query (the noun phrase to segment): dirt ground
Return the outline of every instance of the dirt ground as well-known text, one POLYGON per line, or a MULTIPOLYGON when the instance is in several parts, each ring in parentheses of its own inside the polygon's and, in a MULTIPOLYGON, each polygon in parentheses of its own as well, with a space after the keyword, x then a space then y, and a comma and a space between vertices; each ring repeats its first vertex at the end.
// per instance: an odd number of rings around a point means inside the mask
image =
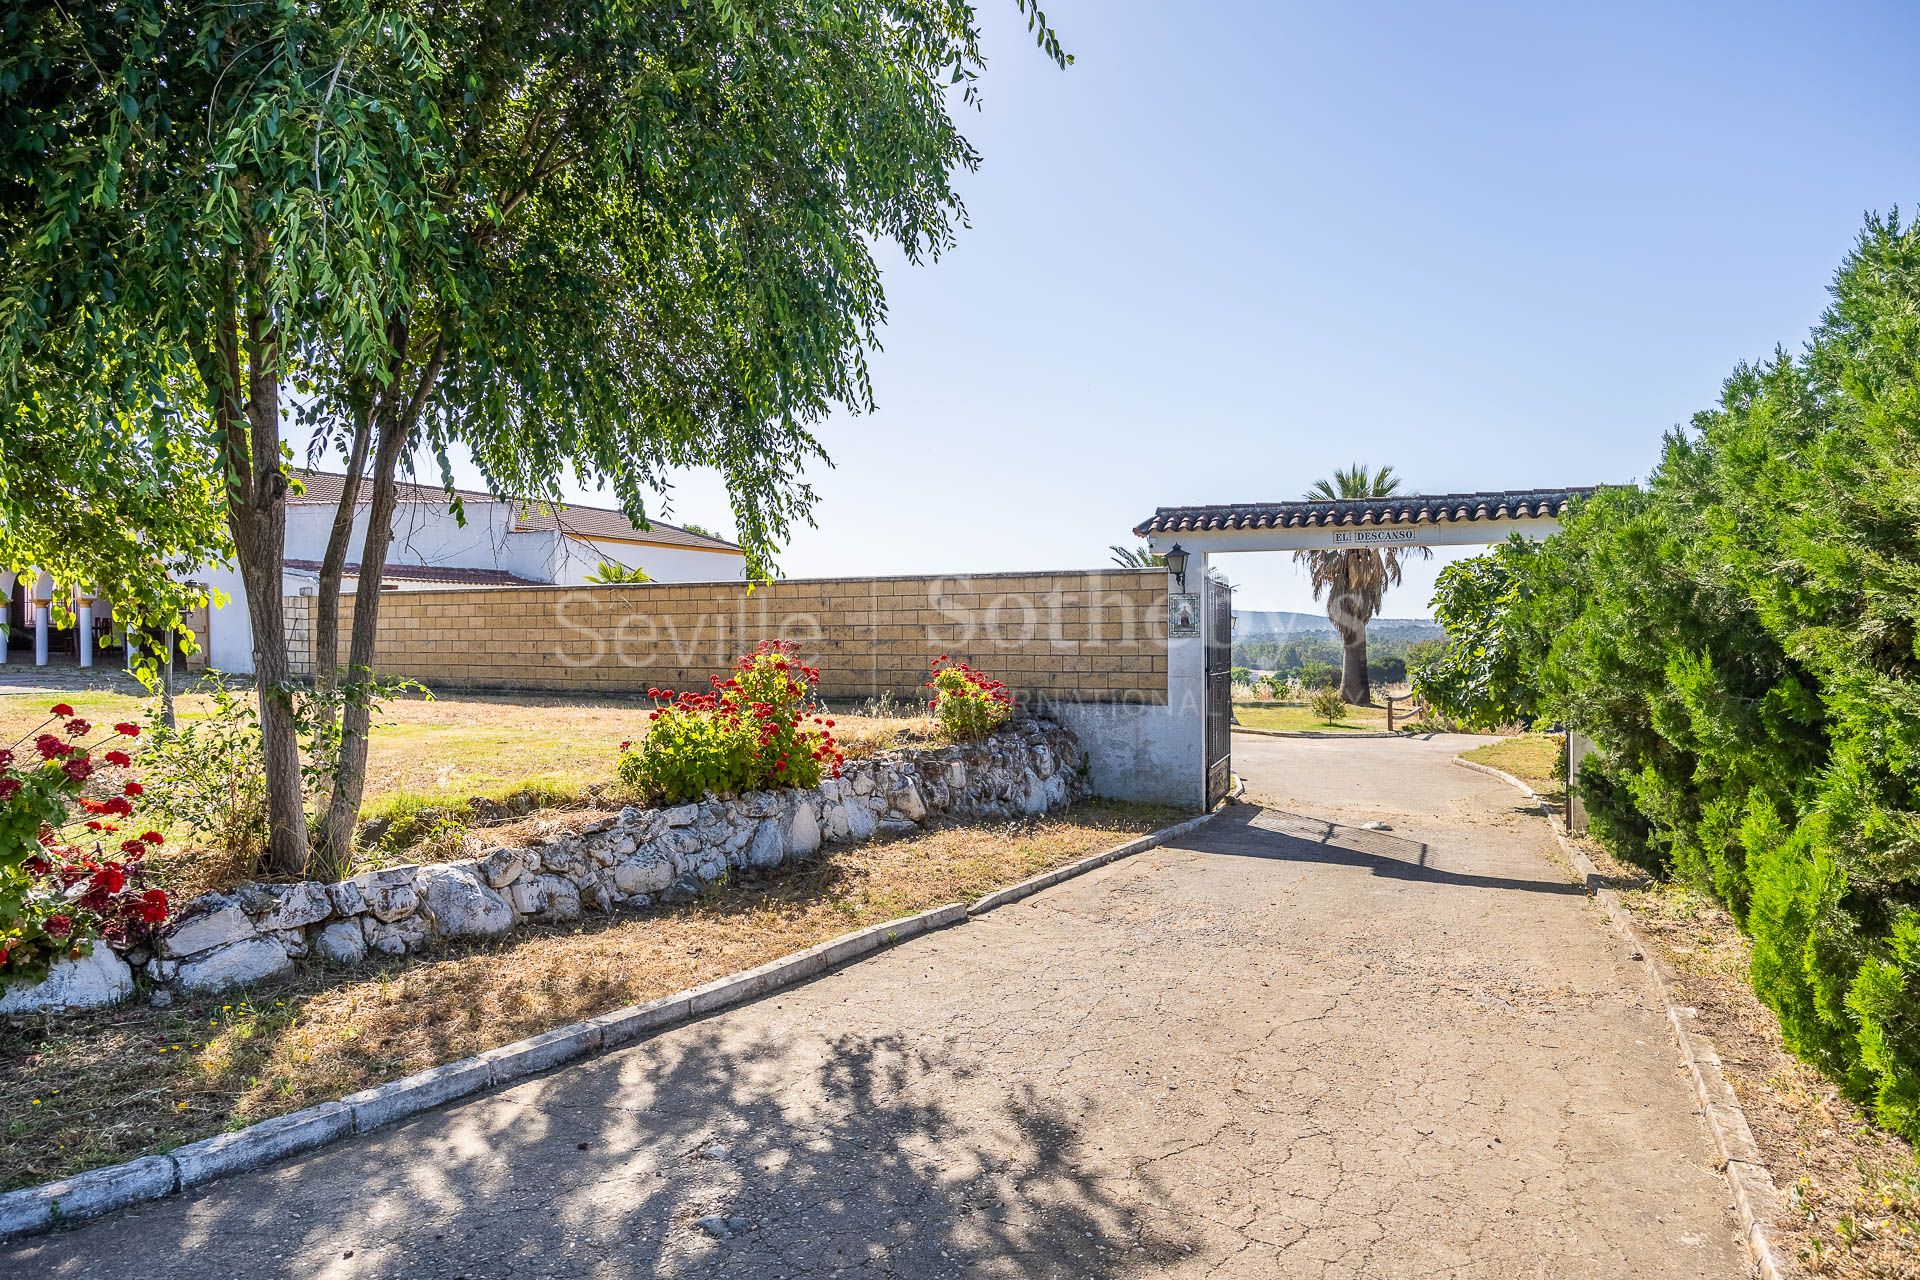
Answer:
POLYGON ((793 989, 521 1085, 0 1254, 7 1277, 622 1277, 1125 1277, 1417 1277, 1698 1280, 1748 1274, 1725 1187, 1646 976, 1588 898, 1550 859, 1551 839, 1501 782, 1449 765, 1454 743, 1262 739, 1235 761, 1264 805, 1241 804, 1191 836, 793 989), (1289 815, 1321 804, 1339 824, 1289 815))

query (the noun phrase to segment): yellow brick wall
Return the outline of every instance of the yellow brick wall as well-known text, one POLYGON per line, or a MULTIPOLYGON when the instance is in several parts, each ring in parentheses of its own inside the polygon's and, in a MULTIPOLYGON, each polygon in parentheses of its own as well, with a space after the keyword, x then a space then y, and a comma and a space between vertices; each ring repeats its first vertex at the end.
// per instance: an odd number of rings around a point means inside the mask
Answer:
MULTIPOLYGON (((731 583, 507 588, 390 592, 381 601, 376 668, 438 687, 515 688, 593 692, 642 692, 651 687, 706 689, 710 673, 727 671, 735 657, 762 639, 791 638, 822 672, 822 693, 828 698, 920 698, 930 660, 944 652, 1004 680, 1022 696, 1089 701, 1164 702, 1167 681, 1166 578, 1158 569, 933 577, 786 580, 753 589, 731 583)), ((313 673, 312 597, 287 600, 288 634, 297 672, 313 673)), ((348 596, 341 603, 342 658, 354 606, 348 596)))

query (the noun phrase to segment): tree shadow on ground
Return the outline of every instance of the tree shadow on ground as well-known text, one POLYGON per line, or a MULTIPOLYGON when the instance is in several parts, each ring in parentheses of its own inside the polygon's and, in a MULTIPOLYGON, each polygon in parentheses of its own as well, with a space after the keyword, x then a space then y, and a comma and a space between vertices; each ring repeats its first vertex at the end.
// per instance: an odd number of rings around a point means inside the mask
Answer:
POLYGON ((1117 1277, 1157 1272, 1187 1254, 1176 1227, 1117 1197, 1110 1181, 1127 1170, 1090 1171, 1076 1125, 1058 1101, 995 1081, 954 1050, 889 1034, 751 1032, 717 1019, 294 1161, 0 1252, 0 1270, 10 1277, 442 1277, 543 1276, 800 1277, 856 1270, 871 1276, 1117 1277))
POLYGON ((1216 818, 1194 841, 1206 853, 1360 868, 1380 877, 1466 888, 1518 891, 1558 895, 1585 896, 1586 887, 1562 880, 1541 880, 1449 870, 1433 864, 1430 847, 1424 842, 1254 805, 1236 804, 1216 818))

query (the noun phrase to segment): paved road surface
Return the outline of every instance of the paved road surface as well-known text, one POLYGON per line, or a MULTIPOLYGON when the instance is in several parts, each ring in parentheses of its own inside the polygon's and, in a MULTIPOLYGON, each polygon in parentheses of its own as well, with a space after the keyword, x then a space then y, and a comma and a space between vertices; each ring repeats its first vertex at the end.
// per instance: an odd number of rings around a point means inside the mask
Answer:
POLYGON ((0 1253, 4 1277, 730 1277, 1356 1277, 1738 1277, 1747 1274, 1723 1184, 1644 975, 1555 859, 1542 824, 1499 782, 1447 764, 1461 740, 1329 742, 1238 738, 1235 750, 1254 797, 1194 837, 765 1001, 311 1156, 0 1253), (1287 815, 1393 823, 1383 834, 1287 815), (732 1218, 738 1234, 715 1239, 697 1219, 732 1218))

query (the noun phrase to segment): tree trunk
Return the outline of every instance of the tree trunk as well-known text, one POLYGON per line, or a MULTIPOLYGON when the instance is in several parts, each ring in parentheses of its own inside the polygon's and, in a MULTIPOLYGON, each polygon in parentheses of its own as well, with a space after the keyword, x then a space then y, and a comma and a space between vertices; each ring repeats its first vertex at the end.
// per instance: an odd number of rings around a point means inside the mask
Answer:
POLYGON ((276 450, 254 474, 249 497, 236 505, 230 497, 229 524, 245 589, 253 638, 253 656, 265 769, 269 820, 267 867, 273 874, 302 875, 307 866, 308 836, 297 729, 291 699, 292 670, 285 638, 282 581, 285 517, 284 482, 276 450))
POLYGON ((320 567, 317 589, 315 632, 316 664, 314 678, 317 691, 330 691, 334 686, 338 656, 340 582, 343 576, 362 474, 365 469, 370 431, 369 414, 361 414, 354 423, 342 491, 320 567))
POLYGON ((372 677, 381 589, 397 497, 395 480, 399 458, 410 435, 398 422, 381 423, 370 483, 370 503, 354 597, 355 605, 344 677, 347 694, 343 704, 338 759, 320 842, 327 858, 342 869, 350 858, 353 835, 364 790, 371 707, 364 684, 372 677))
POLYGON ((1366 630, 1364 623, 1357 626, 1341 627, 1343 647, 1340 692, 1344 701, 1354 706, 1367 706, 1370 702, 1370 685, 1367 668, 1366 630))

